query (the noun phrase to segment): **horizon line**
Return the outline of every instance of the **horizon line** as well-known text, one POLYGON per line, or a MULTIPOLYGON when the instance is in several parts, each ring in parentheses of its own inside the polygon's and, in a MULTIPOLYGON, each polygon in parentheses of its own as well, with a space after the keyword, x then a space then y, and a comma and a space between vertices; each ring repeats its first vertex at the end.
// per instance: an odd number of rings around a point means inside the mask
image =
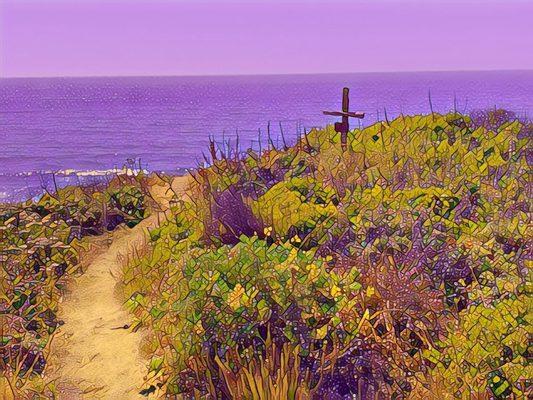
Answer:
POLYGON ((369 74, 401 74, 424 73, 455 73, 498 72, 533 72, 533 69, 512 69, 468 69, 446 70, 416 70, 394 71, 374 71, 342 72, 324 72, 266 73, 253 73, 239 74, 235 73, 219 74, 184 74, 180 75, 176 74, 148 75, 129 74, 121 75, 54 75, 32 76, 17 75, 7 76, 0 76, 0 79, 66 79, 73 78, 78 79, 89 78, 217 78, 232 77, 230 78, 247 77, 261 77, 298 76, 332 75, 369 74))

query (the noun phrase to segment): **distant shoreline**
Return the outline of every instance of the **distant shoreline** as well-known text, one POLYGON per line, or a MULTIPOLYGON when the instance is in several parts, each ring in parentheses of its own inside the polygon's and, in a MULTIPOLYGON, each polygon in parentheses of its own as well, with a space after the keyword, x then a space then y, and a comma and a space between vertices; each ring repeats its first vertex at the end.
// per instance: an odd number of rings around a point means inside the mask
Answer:
POLYGON ((253 78, 294 77, 323 76, 368 75, 387 75, 410 74, 451 74, 506 73, 533 73, 533 69, 490 69, 488 70, 431 70, 409 71, 371 71, 349 72, 317 72, 295 73, 251 74, 220 74, 198 75, 181 75, 177 74, 163 75, 95 75, 79 76, 75 75, 55 76, 10 76, 0 77, 0 81, 3 80, 46 79, 123 79, 138 78, 142 79, 159 78, 182 78, 187 79, 196 78, 201 79, 222 78, 253 78))

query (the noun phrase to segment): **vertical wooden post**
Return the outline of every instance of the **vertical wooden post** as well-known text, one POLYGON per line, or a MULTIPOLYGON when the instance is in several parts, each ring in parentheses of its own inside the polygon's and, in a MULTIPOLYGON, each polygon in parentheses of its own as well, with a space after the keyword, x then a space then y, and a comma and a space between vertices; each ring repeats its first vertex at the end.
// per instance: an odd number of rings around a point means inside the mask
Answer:
POLYGON ((349 89, 350 88, 347 87, 343 88, 342 110, 343 112, 348 113, 349 111, 349 89))
MULTIPOLYGON (((344 152, 347 148, 347 134, 349 131, 349 119, 347 115, 343 115, 342 119, 341 140, 341 145, 344 152)), ((342 109, 343 113, 349 113, 349 90, 348 86, 343 88, 342 109)))

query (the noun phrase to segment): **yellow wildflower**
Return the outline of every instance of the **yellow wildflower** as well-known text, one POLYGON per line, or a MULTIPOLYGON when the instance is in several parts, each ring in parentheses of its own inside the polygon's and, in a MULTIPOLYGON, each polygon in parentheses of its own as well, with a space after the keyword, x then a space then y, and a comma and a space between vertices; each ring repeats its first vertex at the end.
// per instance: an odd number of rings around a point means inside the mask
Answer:
POLYGON ((338 286, 334 284, 331 288, 330 291, 331 295, 335 298, 336 297, 340 294, 341 294, 341 290, 338 286))
POLYGON ((324 326, 318 329, 317 328, 316 338, 318 339, 322 339, 326 336, 328 329, 328 325, 324 325, 324 326))
POLYGON ((243 287, 238 283, 234 288, 232 292, 229 294, 228 299, 228 303, 234 310, 238 309, 241 305, 241 299, 245 292, 243 287))

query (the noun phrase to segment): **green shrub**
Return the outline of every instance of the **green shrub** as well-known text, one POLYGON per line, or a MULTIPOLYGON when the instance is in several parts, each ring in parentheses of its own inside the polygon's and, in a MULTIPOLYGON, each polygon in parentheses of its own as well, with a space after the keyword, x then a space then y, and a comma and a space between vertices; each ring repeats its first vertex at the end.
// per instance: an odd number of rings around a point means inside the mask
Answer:
MULTIPOLYGON (((124 266, 126 297, 140 324, 149 326, 152 333, 153 369, 170 393, 182 392, 186 398, 242 397, 252 389, 249 376, 272 371, 265 354, 275 354, 294 366, 297 353, 299 372, 290 377, 303 389, 298 398, 323 398, 327 395, 394 398, 449 398, 474 395, 481 399, 514 393, 518 397, 528 390, 523 383, 531 374, 526 364, 529 302, 524 289, 529 285, 530 208, 527 192, 530 150, 526 132, 530 125, 501 112, 481 119, 453 113, 447 115, 403 116, 348 133, 349 151, 342 152, 338 134, 331 128, 313 130, 292 148, 248 153, 243 159, 226 157, 195 173, 191 198, 173 209, 168 220, 150 234, 148 246, 124 266), (227 386, 234 383, 243 393, 232 393, 227 386)), ((280 377, 261 378, 265 388, 280 377)))

